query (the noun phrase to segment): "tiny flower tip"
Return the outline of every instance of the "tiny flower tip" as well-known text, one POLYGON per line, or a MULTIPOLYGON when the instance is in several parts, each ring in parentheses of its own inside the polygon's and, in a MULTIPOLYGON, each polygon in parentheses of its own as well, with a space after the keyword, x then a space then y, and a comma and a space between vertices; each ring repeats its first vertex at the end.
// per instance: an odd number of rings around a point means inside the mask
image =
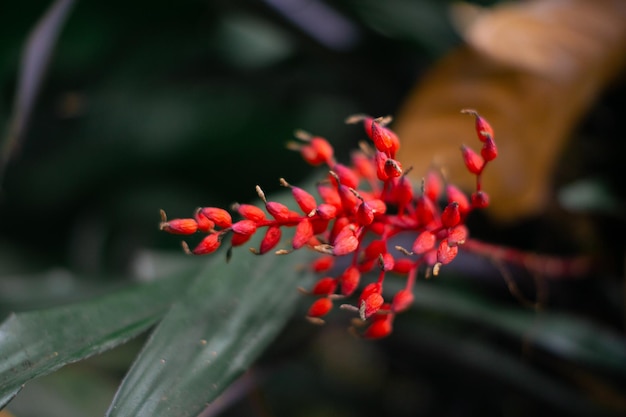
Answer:
POLYGON ((182 240, 181 245, 185 254, 189 255, 193 255, 193 253, 190 249, 188 245, 184 240, 183 242, 182 240))
POLYGON ((321 319, 322 318, 316 317, 306 316, 306 320, 310 322, 311 324, 318 325, 320 326, 325 324, 326 323, 325 320, 321 319))
POLYGON ((275 251, 275 255, 286 255, 292 252, 292 251, 284 249, 279 250, 275 251))
POLYGON ((163 224, 167 222, 167 217, 166 212, 162 209, 160 209, 160 217, 161 219, 160 230, 164 230, 162 228, 163 224))
POLYGON ((478 112, 476 110, 472 109, 462 109, 461 112, 463 114, 469 114, 471 115, 478 116, 478 112))
POLYGON ((306 142, 310 141, 313 137, 314 136, 310 133, 306 131, 301 129, 298 129, 294 131, 294 135, 296 138, 306 142))
POLYGON ((349 304, 341 304, 339 307, 340 309, 353 312, 360 312, 360 309, 353 305, 349 304))
POLYGON ((266 197, 264 193, 259 185, 256 185, 255 189, 257 193, 257 194, 261 200, 262 200, 265 204, 267 201, 266 197))
POLYGON ((297 291, 300 293, 304 295, 311 295, 312 293, 303 287, 297 287, 297 291))
POLYGON ((364 114, 355 114, 350 116, 349 116, 345 119, 345 123, 348 124, 355 124, 361 122, 366 119, 370 117, 364 114))
POLYGON ((438 276, 440 272, 441 266, 442 268, 442 263, 438 262, 433 266, 432 272, 434 277, 435 276, 438 276))

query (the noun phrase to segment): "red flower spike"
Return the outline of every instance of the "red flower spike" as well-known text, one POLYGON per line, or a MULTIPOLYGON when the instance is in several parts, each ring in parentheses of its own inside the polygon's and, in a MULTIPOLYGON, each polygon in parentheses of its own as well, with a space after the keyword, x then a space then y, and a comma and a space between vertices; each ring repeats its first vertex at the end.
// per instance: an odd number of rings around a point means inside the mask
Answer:
POLYGON ((370 317, 379 311, 384 303, 384 299, 380 293, 372 293, 363 301, 361 303, 359 307, 359 311, 361 319, 364 320, 370 317))
POLYGON ((488 137, 485 141, 485 142, 481 150, 481 154, 485 161, 490 161, 494 160, 497 156, 498 153, 497 148, 494 141, 491 137, 488 137))
POLYGON ((348 224, 338 233, 333 243, 333 247, 332 251, 335 256, 341 256, 355 251, 359 245, 359 241, 356 235, 355 228, 354 224, 348 224))
POLYGON ((442 179, 441 174, 437 171, 429 170, 424 180, 424 195, 432 201, 435 202, 439 201, 444 188, 442 179))
POLYGON ((337 287, 337 279, 330 277, 325 277, 319 280, 318 280, 311 291, 311 294, 316 295, 329 295, 334 293, 337 287))
POLYGON ((282 236, 282 232, 279 226, 271 226, 267 228, 267 229, 264 237, 260 245, 259 254, 263 254, 273 249, 279 242, 282 236))
POLYGON ((200 243, 195 247, 191 253, 195 255, 204 255, 212 253, 216 251, 220 247, 221 241, 221 233, 213 233, 208 235, 202 239, 200 243))
POLYGON ((391 306, 392 311, 396 313, 401 312, 409 308, 413 302, 414 298, 413 292, 407 289, 402 289, 395 294, 392 301, 391 306))
POLYGON ((456 256, 458 253, 458 245, 450 246, 447 239, 443 239, 440 243, 437 252, 437 261, 443 265, 449 264, 456 256))
POLYGON ((363 337, 369 339, 380 339, 386 337, 390 335, 393 329, 393 314, 385 314, 383 318, 375 321, 369 326, 363 334, 363 337))
POLYGON ((235 204, 234 208, 239 214, 241 216, 246 219, 253 221, 257 223, 261 222, 267 219, 264 211, 260 208, 256 206, 249 204, 235 204))
POLYGON ((483 158, 472 149, 466 146, 462 146, 461 149, 464 163, 469 172, 476 175, 480 174, 482 172, 485 162, 483 158))
POLYGON ((341 292, 344 296, 348 296, 352 295, 359 285, 361 273, 356 267, 352 266, 347 268, 339 278, 340 283, 341 287, 341 292))
POLYGON ((233 224, 232 224, 231 228, 234 233, 249 236, 253 235, 257 231, 257 227, 256 223, 250 220, 244 219, 246 220, 241 220, 233 224))
POLYGON ((201 214, 210 220, 215 223, 215 225, 221 228, 229 228, 232 224, 232 218, 230 214, 225 210, 220 208, 212 207, 207 207, 199 209, 201 214))
POLYGON ((459 207, 459 202, 454 201, 448 204, 443 211, 441 215, 441 221, 444 228, 450 228, 456 226, 461 220, 460 210, 459 207))
POLYGON ((409 273, 411 269, 415 266, 415 262, 412 259, 408 258, 403 258, 395 260, 394 267, 393 266, 392 272, 403 275, 409 273))
POLYGON ((189 235, 195 233, 198 229, 198 224, 195 219, 187 218, 182 219, 175 219, 165 222, 161 222, 159 226, 160 230, 165 231, 172 234, 185 235, 189 235))
POLYGON ((493 138, 494 134, 493 130, 489 123, 483 118, 475 110, 469 109, 464 109, 460 113, 469 114, 475 116, 475 129, 478 137, 481 142, 485 142, 489 138, 493 138))
POLYGON ((321 317, 329 313, 332 308, 333 304, 331 299, 327 297, 323 297, 325 298, 320 298, 313 303, 310 307, 307 314, 308 317, 321 317))
POLYGON ((334 266, 335 262, 335 257, 329 255, 327 256, 323 256, 314 260, 311 266, 313 271, 318 272, 324 272, 330 270, 334 266))
POLYGON ((388 178, 396 178, 401 176, 403 172, 402 169, 400 162, 394 159, 389 158, 385 162, 384 169, 386 174, 388 178))
POLYGON ((436 241, 436 236, 432 232, 428 231, 424 231, 420 233, 414 242, 412 247, 412 251, 417 254, 422 254, 427 252, 434 248, 436 241))
POLYGON ((482 209, 487 207, 489 204, 489 198, 488 194, 482 191, 475 191, 471 196, 472 206, 476 208, 482 209))
POLYGON ((309 220, 305 218, 301 221, 297 225, 295 234, 293 240, 292 245, 294 249, 298 249, 307 244, 314 235, 312 224, 309 220))
POLYGON ((216 224, 201 213, 201 209, 197 209, 195 213, 194 214, 194 219, 195 219, 197 223, 197 227, 198 231, 205 232, 209 232, 213 230, 216 224))
POLYGON ((469 212, 471 208, 470 203, 466 195, 457 187, 452 184, 448 184, 446 187, 446 191, 448 203, 457 202, 459 206, 459 211, 463 217, 469 212))

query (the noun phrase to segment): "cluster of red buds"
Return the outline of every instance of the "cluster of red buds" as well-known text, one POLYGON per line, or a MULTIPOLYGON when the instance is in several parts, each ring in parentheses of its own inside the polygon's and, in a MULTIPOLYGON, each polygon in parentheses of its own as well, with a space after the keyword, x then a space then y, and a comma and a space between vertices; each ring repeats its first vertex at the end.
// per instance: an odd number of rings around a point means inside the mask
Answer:
POLYGON ((276 254, 284 254, 305 247, 321 253, 310 268, 323 275, 310 290, 301 290, 317 298, 309 308, 307 318, 314 323, 324 323, 322 317, 328 314, 338 300, 352 296, 359 290, 357 304, 341 304, 342 308, 357 312, 352 329, 363 337, 375 339, 391 334, 395 316, 409 307, 413 300, 413 288, 419 269, 424 270, 427 275, 437 275, 441 267, 451 262, 468 237, 465 220, 471 209, 487 207, 489 200, 481 185, 481 177, 485 167, 498 155, 491 126, 475 110, 462 110, 475 117, 476 134, 483 145, 480 154, 466 146, 461 147, 463 160, 468 171, 476 177, 476 189, 469 197, 454 185, 446 182, 439 170, 430 170, 422 180, 421 192, 417 192, 400 164, 395 158, 400 145, 398 137, 388 126, 391 119, 358 115, 348 118, 347 123, 362 123, 366 134, 374 145, 362 143, 360 149, 351 155, 351 165, 344 165, 335 160, 333 148, 326 139, 300 131, 295 132, 298 141, 287 144, 289 148, 298 151, 307 163, 314 166, 326 165, 329 169, 328 177, 316 185, 319 200, 307 191, 280 178, 281 185, 289 188, 300 211, 295 211, 280 202, 268 201, 260 186, 256 187, 257 194, 264 204, 265 210, 251 204, 234 204, 233 209, 242 219, 234 222, 229 211, 214 207, 198 208, 193 217, 168 220, 162 210, 160 229, 175 234, 189 235, 200 232, 208 234, 192 249, 183 241, 183 248, 187 254, 204 255, 215 251, 230 237, 228 258, 233 247, 244 245, 258 230, 266 230, 259 248, 249 249, 256 254, 263 254, 275 249, 282 237, 282 227, 296 227, 289 249, 277 250, 276 254), (383 291, 385 277, 390 273, 407 276, 405 287, 386 300, 383 291), (390 240, 401 233, 411 233, 415 238, 410 249, 394 245, 390 240), (377 279, 362 286, 361 276, 373 270, 378 270, 377 279), (337 262, 337 257, 347 257, 347 265, 337 262))

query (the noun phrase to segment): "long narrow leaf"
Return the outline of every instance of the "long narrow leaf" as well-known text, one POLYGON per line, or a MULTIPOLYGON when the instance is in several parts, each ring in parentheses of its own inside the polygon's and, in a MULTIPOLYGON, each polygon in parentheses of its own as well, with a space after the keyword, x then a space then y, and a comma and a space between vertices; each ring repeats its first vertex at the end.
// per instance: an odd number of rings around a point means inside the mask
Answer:
POLYGON ((108 417, 139 416, 196 416, 236 378, 243 373, 278 333, 292 313, 299 298, 296 288, 309 275, 301 267, 313 254, 302 249, 287 256, 277 257, 271 254, 257 257, 247 253, 236 253, 229 264, 218 257, 211 262, 202 276, 190 287, 186 297, 173 308, 155 330, 144 349, 125 378, 108 412, 108 417))
POLYGON ((75 362, 114 347, 143 332, 161 318, 170 306, 185 290, 194 274, 188 273, 138 286, 96 299, 69 305, 31 312, 12 314, 0 327, 0 408, 10 401, 29 380, 49 373, 69 363, 75 362))

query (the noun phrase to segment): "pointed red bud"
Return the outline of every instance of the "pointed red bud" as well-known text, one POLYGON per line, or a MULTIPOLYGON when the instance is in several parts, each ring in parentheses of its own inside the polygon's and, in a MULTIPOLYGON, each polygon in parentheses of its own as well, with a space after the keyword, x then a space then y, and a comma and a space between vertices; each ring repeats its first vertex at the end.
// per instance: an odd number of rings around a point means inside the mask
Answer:
POLYGON ((387 253, 386 242, 382 240, 372 240, 363 251, 364 260, 378 259, 381 254, 387 253))
POLYGON ((293 240, 292 245, 294 249, 298 249, 302 247, 308 243, 310 239, 314 236, 312 224, 308 218, 305 218, 298 223, 295 234, 293 240))
POLYGON ((459 202, 454 201, 448 204, 443 211, 441 215, 441 220, 443 227, 448 228, 454 227, 460 222, 461 218, 459 206, 459 202))
POLYGON ((212 253, 216 251, 219 247, 221 243, 221 234, 217 233, 213 233, 208 235, 202 239, 200 243, 195 247, 191 253, 195 255, 204 255, 212 253))
POLYGON ((411 305, 414 299, 414 296, 411 290, 406 289, 402 289, 394 295, 391 306, 392 310, 397 313, 408 309, 411 305))
POLYGON ((307 314, 308 317, 321 317, 329 313, 332 308, 332 302, 330 298, 324 297, 325 298, 320 298, 313 303, 310 307, 307 314))
POLYGON ((395 264, 395 260, 393 256, 389 253, 385 253, 380 255, 378 260, 379 266, 382 271, 389 271, 393 269, 395 264))
POLYGON ((287 187, 291 188, 292 194, 296 202, 304 214, 308 214, 312 212, 317 207, 317 203, 314 197, 310 193, 303 189, 299 187, 290 185, 287 181, 282 178, 280 180, 281 185, 287 187))
POLYGON ((443 239, 440 243, 437 252, 437 262, 438 262, 444 265, 449 263, 455 258, 458 253, 458 245, 450 246, 447 239, 443 239))
POLYGON ((221 228, 227 228, 231 226, 232 222, 232 218, 230 214, 225 210, 220 208, 212 207, 205 207, 200 209, 200 214, 201 214, 210 220, 215 223, 215 225, 221 228))
POLYGON ((195 213, 194 214, 194 219, 196 220, 198 228, 198 231, 205 232, 213 231, 212 230, 216 224, 201 213, 201 209, 197 209, 195 213))
POLYGON ((472 206, 476 208, 482 209, 485 208, 489 205, 489 198, 488 194, 482 191, 476 191, 478 192, 474 192, 471 196, 472 206))
POLYGON ((323 203, 318 206, 316 210, 316 214, 320 216, 321 219, 329 220, 335 218, 337 214, 337 207, 329 204, 323 203))
POLYGON ((329 295, 334 293, 337 287, 337 279, 330 277, 324 277, 317 281, 312 290, 311 289, 311 294, 316 295, 329 295))
POLYGON ((377 177, 380 181, 385 181, 389 179, 389 176, 386 170, 386 163, 389 158, 384 152, 377 151, 375 155, 375 161, 377 177))
POLYGON ((494 132, 492 128, 488 122, 484 118, 479 115, 477 111, 470 109, 465 109, 460 112, 466 114, 470 114, 475 116, 475 129, 478 137, 481 142, 485 142, 489 138, 494 138, 494 132))
POLYGON ((498 153, 497 148, 493 139, 494 138, 488 137, 485 141, 485 142, 481 150, 481 154, 485 161, 490 161, 494 160, 497 156, 498 153))
POLYGON ((459 188, 452 184, 448 184, 446 187, 446 191, 448 203, 457 202, 459 211, 463 217, 470 211, 470 203, 466 195, 459 188))
POLYGON ((330 270, 334 265, 335 261, 335 257, 329 255, 327 256, 323 256, 318 258, 313 261, 311 266, 313 271, 318 272, 324 272, 330 270))
POLYGON ((463 244, 464 244, 468 237, 469 233, 467 227, 464 225, 459 225, 449 230, 448 237, 447 237, 449 246, 453 246, 463 244))
POLYGON ((380 293, 371 293, 366 299, 362 301, 359 307, 359 311, 362 321, 370 317, 380 310, 381 307, 384 303, 384 299, 380 293))
POLYGON ((356 215, 356 220, 359 225, 366 226, 370 225, 373 221, 375 216, 374 210, 366 201, 362 201, 357 210, 356 215))
POLYGON ((355 228, 354 224, 348 224, 338 233, 334 241, 332 251, 335 256, 341 256, 355 251, 359 245, 359 241, 356 235, 355 228))
POLYGON ((397 151, 400 145, 397 135, 390 129, 381 125, 377 120, 373 120, 370 125, 369 134, 377 150, 384 152, 390 155, 394 155, 397 151))
POLYGON ((432 200, 424 196, 417 197, 416 210, 416 214, 417 220, 421 226, 428 226, 435 218, 437 212, 437 208, 432 200))
POLYGON ((344 272, 339 278, 341 286, 341 293, 346 296, 352 295, 359 285, 361 273, 356 267, 352 266, 347 268, 344 272))
POLYGON ((174 219, 169 221, 161 222, 159 226, 160 230, 173 234, 185 235, 189 235, 195 233, 198 229, 198 224, 195 219, 187 218, 182 219, 174 219))
POLYGON ((483 158, 472 149, 466 146, 462 146, 461 149, 464 163, 469 172, 476 175, 481 173, 483 169, 485 161, 484 162, 483 158))
POLYGON ((424 180, 424 193, 427 198, 434 202, 439 201, 444 188, 442 179, 441 174, 437 171, 433 170, 429 170, 424 180))
POLYGON ((408 258, 402 258, 396 260, 392 272, 399 274, 408 274, 411 269, 415 266, 415 262, 412 259, 408 258))
POLYGON ((400 162, 394 159, 390 158, 385 161, 384 171, 388 178, 396 178, 401 176, 403 172, 402 169, 400 162))
POLYGON ((350 168, 342 164, 337 163, 332 167, 332 171, 336 174, 339 179, 340 183, 346 186, 354 189, 358 188, 359 182, 359 178, 354 171, 350 168))
POLYGON ((412 247, 412 251, 417 254, 422 254, 427 252, 434 248, 436 241, 436 236, 432 232, 428 231, 422 231, 418 236, 414 242, 412 247))
POLYGON ((249 204, 235 204, 234 209, 244 218, 253 221, 256 223, 266 220, 266 216, 264 211, 260 208, 256 206, 249 204))
POLYGON ((267 228, 267 229, 264 237, 260 245, 259 254, 263 254, 273 249, 279 242, 282 236, 282 232, 279 226, 271 226, 267 228))
POLYGON ((379 319, 374 321, 367 329, 363 334, 363 337, 370 339, 378 339, 386 337, 390 335, 392 331, 393 327, 393 314, 387 314, 379 319))
POLYGON ((317 189, 318 193, 324 202, 326 204, 333 205, 338 209, 342 209, 341 199, 337 190, 336 187, 330 187, 326 185, 318 185, 317 189))
POLYGON ((231 228, 234 233, 243 235, 250 236, 256 232, 257 228, 256 223, 250 220, 244 219, 232 224, 231 228))

